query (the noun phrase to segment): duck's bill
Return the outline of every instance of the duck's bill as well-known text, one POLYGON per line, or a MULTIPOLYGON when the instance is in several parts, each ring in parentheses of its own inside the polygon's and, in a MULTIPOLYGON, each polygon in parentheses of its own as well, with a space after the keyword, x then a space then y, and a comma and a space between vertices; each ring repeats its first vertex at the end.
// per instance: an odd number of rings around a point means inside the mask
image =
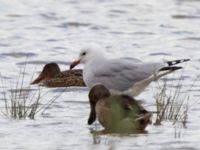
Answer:
POLYGON ((80 60, 75 60, 77 61, 72 62, 70 66, 70 71, 72 69, 80 63, 80 60))
POLYGON ((31 82, 31 84, 37 84, 41 82, 43 79, 44 81, 44 76, 40 75, 39 75, 36 79, 31 82))

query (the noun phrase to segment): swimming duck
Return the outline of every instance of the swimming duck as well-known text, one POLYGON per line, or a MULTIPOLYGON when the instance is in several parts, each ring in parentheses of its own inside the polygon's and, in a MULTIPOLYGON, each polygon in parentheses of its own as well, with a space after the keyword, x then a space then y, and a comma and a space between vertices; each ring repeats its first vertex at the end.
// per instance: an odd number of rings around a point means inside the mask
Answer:
POLYGON ((42 83, 42 85, 49 87, 61 87, 78 86, 85 86, 85 84, 83 80, 82 74, 82 70, 80 69, 72 70, 62 71, 61 73, 59 66, 55 63, 49 63, 45 65, 42 71, 39 75, 31 84, 35 84, 42 83))
POLYGON ((90 114, 88 120, 88 124, 90 125, 95 121, 97 116, 100 123, 105 129, 106 132, 111 133, 126 133, 139 132, 143 132, 148 124, 151 123, 151 119, 152 113, 149 112, 142 107, 138 101, 131 97, 126 95, 111 95, 108 89, 103 85, 96 85, 90 90, 89 95, 89 100, 91 109, 90 114))

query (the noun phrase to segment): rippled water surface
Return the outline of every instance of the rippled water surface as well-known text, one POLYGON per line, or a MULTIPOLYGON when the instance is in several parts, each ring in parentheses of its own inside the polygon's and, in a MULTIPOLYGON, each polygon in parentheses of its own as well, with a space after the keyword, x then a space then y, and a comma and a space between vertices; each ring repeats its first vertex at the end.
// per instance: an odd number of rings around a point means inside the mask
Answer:
MULTIPOLYGON (((181 136, 175 137, 175 128, 170 121, 164 121, 161 126, 150 125, 147 129, 148 134, 128 135, 103 135, 97 138, 96 145, 91 130, 97 129, 101 128, 99 124, 95 126, 88 126, 87 121, 89 110, 88 100, 87 96, 88 92, 87 88, 68 88, 67 91, 60 96, 43 115, 37 114, 35 120, 14 120, 8 119, 1 115, 0 120, 0 149, 5 150, 15 149, 24 150, 53 150, 76 149, 161 149, 199 149, 200 145, 199 141, 200 137, 200 112, 199 94, 200 86, 199 80, 200 58, 200 0, 86 0, 82 1, 78 0, 46 0, 42 1, 36 0, 28 1, 26 0, 14 1, 0 0, 0 61, 1 77, 4 82, 0 87, 15 89, 16 80, 20 71, 26 63, 28 54, 28 63, 26 67, 24 85, 26 88, 29 84, 33 73, 37 74, 42 68, 45 63, 52 62, 57 62, 63 70, 68 68, 69 63, 78 56, 78 46, 92 42, 97 43, 106 49, 107 55, 111 57, 120 57, 124 56, 135 57, 148 61, 167 59, 188 58, 193 60, 185 65, 185 69, 183 73, 184 84, 183 91, 187 92, 190 97, 190 106, 188 114, 188 123, 186 129, 177 129, 181 136), (195 80, 195 86, 190 90, 188 90, 193 84, 195 80)), ((153 97, 153 90, 155 93, 155 84, 152 84, 139 98, 144 99, 146 108, 151 110, 155 110, 155 103, 153 97)), ((44 91, 48 91, 49 95, 43 101, 47 100, 54 95, 61 93, 62 89, 57 88, 53 89, 43 88, 44 91)), ((172 80, 176 80, 181 73, 181 71, 169 77, 172 80)), ((4 112, 4 105, 2 92, 1 97, 0 108, 4 112)), ((34 86, 30 88, 37 91, 37 86, 34 86)))

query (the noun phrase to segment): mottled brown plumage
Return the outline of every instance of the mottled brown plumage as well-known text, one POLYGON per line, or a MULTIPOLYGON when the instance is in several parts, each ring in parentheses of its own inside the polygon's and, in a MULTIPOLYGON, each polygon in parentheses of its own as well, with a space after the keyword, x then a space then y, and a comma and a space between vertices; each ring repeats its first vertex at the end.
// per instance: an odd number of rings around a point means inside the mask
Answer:
POLYGON ((82 70, 80 69, 73 70, 69 70, 61 72, 59 66, 55 63, 50 63, 45 65, 42 71, 39 75, 31 84, 35 84, 42 83, 42 85, 49 87, 61 87, 78 86, 85 86, 82 75, 82 70))
POLYGON ((92 124, 96 119, 96 117, 97 117, 100 123, 105 129, 108 132, 129 133, 136 132, 140 132, 144 131, 147 125, 151 122, 151 118, 152 114, 146 110, 140 105, 138 101, 137 101, 131 97, 126 95, 111 95, 109 91, 105 86, 101 85, 96 85, 90 90, 89 94, 89 98, 91 109, 90 115, 88 120, 88 124, 92 124))

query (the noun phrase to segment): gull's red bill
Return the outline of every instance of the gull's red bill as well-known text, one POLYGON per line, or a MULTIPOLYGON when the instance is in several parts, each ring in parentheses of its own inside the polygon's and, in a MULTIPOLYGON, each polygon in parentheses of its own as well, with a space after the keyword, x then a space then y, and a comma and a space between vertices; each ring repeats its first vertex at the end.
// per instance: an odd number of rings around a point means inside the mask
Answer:
POLYGON ((80 60, 78 60, 73 62, 72 62, 70 66, 70 71, 72 69, 80 63, 80 60))

